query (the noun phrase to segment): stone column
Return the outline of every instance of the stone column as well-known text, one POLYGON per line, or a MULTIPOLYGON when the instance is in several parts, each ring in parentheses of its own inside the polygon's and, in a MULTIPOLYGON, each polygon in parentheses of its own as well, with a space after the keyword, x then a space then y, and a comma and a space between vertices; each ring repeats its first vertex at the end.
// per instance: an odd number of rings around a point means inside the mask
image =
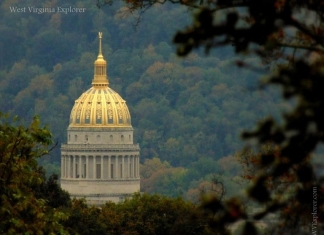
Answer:
POLYGON ((68 178, 68 156, 65 156, 65 178, 68 178))
POLYGON ((73 156, 72 155, 70 156, 69 157, 70 162, 69 167, 69 177, 72 178, 73 178, 73 156))
POLYGON ((138 172, 138 159, 136 155, 135 157, 135 178, 137 178, 138 172))
POLYGON ((64 157, 62 154, 61 159, 61 179, 64 178, 64 157))
POLYGON ((97 156, 93 155, 93 179, 96 179, 96 157, 97 156))
POLYGON ((101 179, 104 179, 103 170, 103 157, 101 154, 100 158, 101 156, 101 179))
POLYGON ((137 170, 137 163, 136 154, 134 157, 134 178, 136 178, 137 170))
POLYGON ((66 154, 64 157, 64 172, 65 178, 68 178, 68 172, 67 174, 68 164, 68 158, 66 154))
POLYGON ((128 155, 125 155, 125 163, 126 161, 125 166, 125 177, 123 178, 129 178, 129 160, 128 155))
POLYGON ((80 155, 79 158, 79 173, 78 171, 79 175, 79 178, 82 178, 82 155, 80 155))
POLYGON ((139 155, 137 155, 137 178, 141 177, 140 176, 140 171, 139 173, 140 168, 139 155))
POLYGON ((111 156, 108 156, 108 179, 111 179, 111 156))
POLYGON ((134 154, 133 159, 133 167, 134 169, 133 174, 133 178, 137 177, 136 176, 136 157, 134 154))
POLYGON ((75 156, 71 156, 73 157, 72 168, 72 178, 76 178, 76 156, 74 155, 75 156))
POLYGON ((87 154, 86 159, 86 172, 85 173, 86 179, 89 179, 89 157, 87 154))
POLYGON ((130 154, 129 156, 129 176, 131 179, 132 175, 132 163, 131 158, 132 158, 130 154))
POLYGON ((138 165, 137 161, 137 157, 135 154, 134 158, 135 162, 135 172, 134 177, 137 178, 137 171, 138 165))
POLYGON ((64 178, 68 177, 67 176, 66 171, 67 167, 66 169, 66 157, 65 155, 63 160, 64 162, 64 170, 63 168, 64 174, 64 178))
POLYGON ((128 157, 128 167, 129 169, 128 170, 129 178, 131 178, 132 171, 131 156, 130 154, 128 157))
POLYGON ((116 155, 115 158, 115 178, 119 178, 118 171, 118 155, 116 155))
POLYGON ((134 164, 135 166, 134 161, 134 154, 131 158, 131 163, 132 161, 131 165, 132 169, 131 173, 131 177, 134 178, 134 172, 135 168, 134 164))
POLYGON ((137 174, 137 158, 135 154, 134 156, 134 178, 136 178, 137 174))
POLYGON ((71 178, 71 157, 69 154, 68 159, 68 178, 71 178))
POLYGON ((122 178, 125 178, 125 174, 124 161, 125 156, 123 154, 122 159, 122 175, 121 173, 122 178))

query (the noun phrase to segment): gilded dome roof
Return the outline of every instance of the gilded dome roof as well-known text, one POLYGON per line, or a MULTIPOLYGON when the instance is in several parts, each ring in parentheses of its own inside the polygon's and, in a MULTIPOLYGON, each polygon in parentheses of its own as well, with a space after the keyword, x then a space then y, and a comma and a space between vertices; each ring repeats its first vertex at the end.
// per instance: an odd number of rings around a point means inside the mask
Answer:
POLYGON ((92 87, 82 94, 75 102, 70 115, 70 123, 69 127, 131 127, 131 117, 127 106, 125 100, 122 99, 120 95, 108 86, 109 84, 106 72, 106 62, 103 57, 101 50, 101 42, 102 34, 99 32, 99 54, 97 59, 94 64, 94 78, 92 81, 92 87))
POLYGON ((70 127, 92 127, 96 126, 100 127, 105 126, 117 127, 120 126, 124 127, 127 126, 131 126, 131 119, 129 111, 125 101, 120 96, 117 92, 108 87, 101 89, 95 88, 97 87, 92 87, 85 92, 76 100, 70 116, 70 127))

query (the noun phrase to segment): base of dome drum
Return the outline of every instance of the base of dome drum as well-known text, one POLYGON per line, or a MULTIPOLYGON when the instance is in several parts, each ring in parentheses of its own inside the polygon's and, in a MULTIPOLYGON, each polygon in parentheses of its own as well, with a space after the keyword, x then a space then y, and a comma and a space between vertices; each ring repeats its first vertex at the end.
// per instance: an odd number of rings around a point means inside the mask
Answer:
POLYGON ((70 197, 72 198, 81 199, 85 198, 86 202, 88 205, 101 206, 107 203, 108 202, 112 202, 117 203, 125 201, 127 198, 131 198, 134 194, 135 193, 131 194, 84 194, 86 195, 78 194, 75 195, 71 194, 70 197))
POLYGON ((86 198, 87 204, 94 205, 105 204, 106 201, 119 202, 125 200, 125 197, 131 196, 135 193, 140 191, 140 178, 133 178, 135 179, 124 180, 126 179, 114 180, 113 179, 107 180, 89 180, 67 179, 60 179, 61 188, 69 193, 71 197, 82 198, 86 198))

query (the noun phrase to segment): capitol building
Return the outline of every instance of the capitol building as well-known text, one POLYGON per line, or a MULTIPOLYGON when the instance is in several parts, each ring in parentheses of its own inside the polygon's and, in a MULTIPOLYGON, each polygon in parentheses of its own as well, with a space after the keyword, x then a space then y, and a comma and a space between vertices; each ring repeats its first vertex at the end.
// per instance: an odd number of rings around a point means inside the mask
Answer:
POLYGON ((140 149, 138 144, 133 144, 133 129, 131 123, 131 116, 125 101, 119 94, 109 87, 109 81, 106 74, 107 68, 107 63, 104 58, 102 52, 102 33, 99 33, 99 53, 97 59, 94 63, 94 77, 92 81, 92 87, 83 93, 75 102, 70 115, 70 123, 67 129, 67 144, 62 144, 61 151, 61 187, 68 192, 72 198, 85 198, 88 204, 95 205, 101 205, 108 201, 119 202, 130 196, 134 193, 140 191, 139 156, 140 149))

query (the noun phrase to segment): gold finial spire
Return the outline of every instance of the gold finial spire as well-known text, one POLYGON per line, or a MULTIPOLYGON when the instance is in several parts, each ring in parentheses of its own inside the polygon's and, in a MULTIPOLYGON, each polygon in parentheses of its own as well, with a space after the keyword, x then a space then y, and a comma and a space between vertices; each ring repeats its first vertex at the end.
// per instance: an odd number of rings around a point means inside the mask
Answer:
POLYGON ((99 88, 107 87, 109 83, 107 78, 106 71, 107 64, 102 54, 102 32, 99 32, 99 53, 97 59, 94 64, 94 78, 92 81, 92 86, 99 88))
POLYGON ((102 32, 99 32, 99 56, 102 55, 102 45, 101 41, 102 37, 102 32))

